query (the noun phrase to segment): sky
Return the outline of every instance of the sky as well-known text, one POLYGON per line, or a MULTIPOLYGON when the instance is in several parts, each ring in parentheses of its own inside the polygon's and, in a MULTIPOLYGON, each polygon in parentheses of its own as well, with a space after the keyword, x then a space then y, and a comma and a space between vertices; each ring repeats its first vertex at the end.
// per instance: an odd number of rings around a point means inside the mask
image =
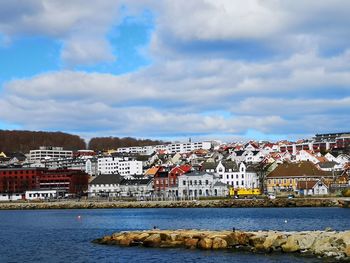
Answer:
POLYGON ((50 0, 0 1, 0 129, 62 131, 80 135, 86 139, 97 136, 109 136, 147 138, 169 140, 184 140, 190 137, 194 140, 213 139, 225 140, 242 139, 274 140, 308 138, 317 133, 350 132, 350 1, 346 0, 167 0, 107 0, 97 1, 75 0, 70 1, 50 0))

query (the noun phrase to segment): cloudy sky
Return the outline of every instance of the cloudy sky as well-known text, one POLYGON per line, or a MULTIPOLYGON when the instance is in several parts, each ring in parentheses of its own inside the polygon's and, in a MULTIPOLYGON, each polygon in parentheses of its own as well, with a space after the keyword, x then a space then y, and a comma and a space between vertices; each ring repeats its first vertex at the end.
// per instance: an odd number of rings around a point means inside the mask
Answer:
POLYGON ((70 1, 50 0, 13 0, 0 2, 0 129, 21 129, 71 132, 89 138, 93 136, 131 136, 135 137, 179 140, 185 138, 243 138, 272 139, 309 137, 316 133, 350 131, 350 1, 346 0, 175 0, 107 0, 97 1, 75 0, 70 1))

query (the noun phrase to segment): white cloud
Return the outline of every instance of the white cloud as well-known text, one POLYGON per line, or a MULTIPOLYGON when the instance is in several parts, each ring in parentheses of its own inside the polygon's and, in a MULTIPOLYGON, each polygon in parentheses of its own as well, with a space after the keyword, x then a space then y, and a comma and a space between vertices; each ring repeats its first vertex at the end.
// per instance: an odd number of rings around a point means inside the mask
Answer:
MULTIPOLYGON (((164 137, 193 135, 202 136, 213 134, 244 134, 250 129, 269 134, 308 134, 348 129, 349 115, 343 114, 349 111, 350 99, 350 55, 348 41, 350 18, 345 12, 350 6, 348 1, 319 1, 315 2, 295 1, 230 1, 226 0, 162 1, 122 1, 131 8, 128 13, 137 13, 147 7, 155 13, 155 28, 150 50, 154 64, 138 71, 122 75, 66 71, 46 73, 32 77, 6 83, 0 101, 0 119, 32 129, 53 129, 68 130, 86 134, 90 131, 100 134, 164 137), (282 55, 267 56, 264 60, 255 60, 254 55, 248 54, 252 59, 238 59, 231 55, 233 51, 249 53, 242 45, 250 44, 267 47, 282 55), (323 56, 324 49, 336 49, 335 55, 323 56), (216 43, 229 43, 224 48, 216 43), (232 44, 244 40, 241 46, 232 44), (186 48, 192 46, 190 52, 186 48)), ((88 5, 83 1, 66 2, 56 1, 29 1, 21 6, 11 5, 0 10, 11 10, 12 15, 0 14, 0 31, 10 36, 20 34, 48 35, 63 40, 62 58, 67 65, 97 63, 101 60, 113 62, 112 48, 105 37, 109 28, 118 21, 118 1, 104 1, 88 5)))
POLYGON ((66 71, 42 74, 29 79, 16 80, 6 84, 0 102, 0 119, 22 124, 25 128, 38 129, 60 129, 84 132, 97 129, 101 134, 115 132, 116 135, 123 135, 162 137, 212 134, 243 134, 252 129, 265 133, 284 134, 313 133, 315 128, 324 131, 347 128, 349 116, 343 113, 350 111, 350 70, 347 62, 349 54, 346 52, 330 59, 323 58, 314 53, 297 54, 285 60, 265 63, 236 62, 222 59, 213 60, 207 59, 180 59, 157 64, 136 72, 118 76, 111 74, 91 73, 66 71), (333 119, 322 126, 319 122, 333 119))
POLYGON ((113 25, 119 22, 120 18, 119 12, 119 0, 90 1, 89 3, 83 0, 66 1, 54 0, 50 1, 44 0, 37 0, 15 1, 0 1, 0 32, 9 37, 26 35, 31 36, 48 36, 63 42, 62 58, 64 62, 69 65, 76 64, 88 64, 100 62, 109 62, 115 59, 112 53, 112 49, 106 38, 106 35, 113 25))

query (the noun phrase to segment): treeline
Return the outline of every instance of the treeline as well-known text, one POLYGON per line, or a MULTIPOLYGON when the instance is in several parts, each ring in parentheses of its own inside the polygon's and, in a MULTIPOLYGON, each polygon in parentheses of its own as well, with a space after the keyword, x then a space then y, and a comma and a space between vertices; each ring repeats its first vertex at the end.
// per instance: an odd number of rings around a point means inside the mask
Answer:
MULTIPOLYGON (((61 132, 26 131, 18 131, 0 130, 0 152, 10 153, 17 152, 28 153, 30 150, 37 149, 41 146, 63 147, 65 149, 75 151, 81 149, 86 149, 86 142, 79 136, 61 132)), ((164 144, 164 142, 159 140, 141 139, 137 139, 128 137, 124 138, 112 137, 96 137, 91 139, 88 144, 88 148, 96 151, 100 151, 122 147, 142 146, 164 144)))
POLYGON ((164 144, 164 141, 145 139, 137 139, 129 137, 122 138, 114 137, 97 137, 91 139, 88 145, 89 149, 97 151, 101 151, 111 149, 116 149, 120 147, 146 146, 151 145, 164 144))
POLYGON ((85 149, 86 145, 85 141, 77 135, 72 135, 67 133, 59 132, 53 132, 31 131, 18 131, 0 130, 0 152, 10 153, 17 152, 27 153, 31 150, 35 149, 39 149, 40 146, 44 146, 63 147, 64 149, 71 150, 85 149))

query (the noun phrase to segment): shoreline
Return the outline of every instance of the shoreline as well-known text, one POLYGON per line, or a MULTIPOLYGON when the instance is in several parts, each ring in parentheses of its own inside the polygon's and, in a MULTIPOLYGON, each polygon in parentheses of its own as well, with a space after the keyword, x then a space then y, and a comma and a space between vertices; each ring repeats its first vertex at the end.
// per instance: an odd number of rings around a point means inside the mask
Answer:
POLYGON ((295 231, 291 232, 283 231, 235 231, 234 229, 230 231, 188 230, 161 230, 155 229, 148 231, 141 231, 119 232, 91 241, 94 243, 104 245, 111 245, 125 247, 135 246, 149 248, 178 248, 191 249, 214 250, 224 250, 249 251, 255 253, 297 253, 303 256, 310 256, 324 258, 330 258, 345 261, 350 261, 350 231, 332 231, 331 229, 323 231, 295 231))
POLYGON ((284 208, 293 207, 345 207, 344 203, 349 202, 339 198, 296 198, 294 199, 278 198, 273 200, 265 199, 243 199, 239 200, 233 199, 211 200, 183 201, 98 201, 83 200, 79 201, 66 201, 44 202, 4 202, 0 203, 0 210, 25 210, 48 209, 102 209, 125 208, 145 208, 143 209, 152 208, 257 208, 286 207, 284 208))

